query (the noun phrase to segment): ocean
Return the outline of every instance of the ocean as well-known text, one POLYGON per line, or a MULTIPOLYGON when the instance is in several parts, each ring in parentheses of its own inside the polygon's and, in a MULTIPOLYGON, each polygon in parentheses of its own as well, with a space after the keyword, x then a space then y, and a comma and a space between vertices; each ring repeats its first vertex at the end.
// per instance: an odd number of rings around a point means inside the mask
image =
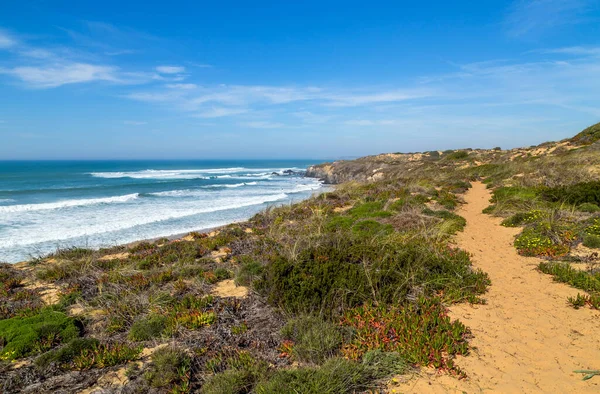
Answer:
POLYGON ((59 248, 78 247, 98 248, 200 230, 245 220, 270 205, 287 204, 307 198, 323 187, 318 180, 304 177, 298 174, 316 161, 252 161, 0 161, 0 262, 19 262, 51 253, 59 248), (287 169, 296 172, 290 175, 287 169))

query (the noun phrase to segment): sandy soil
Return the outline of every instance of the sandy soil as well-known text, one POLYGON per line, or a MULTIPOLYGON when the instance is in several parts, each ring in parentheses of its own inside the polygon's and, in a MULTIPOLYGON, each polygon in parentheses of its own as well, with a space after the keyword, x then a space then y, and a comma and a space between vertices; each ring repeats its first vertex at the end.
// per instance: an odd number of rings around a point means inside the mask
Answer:
POLYGON ((457 245, 473 254, 474 266, 480 268, 489 274, 492 284, 486 296, 487 304, 478 306, 460 305, 451 307, 451 317, 460 319, 472 330, 474 337, 471 342, 476 348, 471 355, 457 359, 457 363, 470 378, 461 381, 449 376, 426 369, 408 381, 394 386, 390 391, 408 393, 600 393, 600 375, 584 382, 581 374, 572 373, 577 369, 600 369, 600 312, 587 309, 575 310, 567 305, 567 297, 581 292, 564 284, 554 283, 550 277, 535 270, 538 259, 519 256, 511 244, 519 229, 500 227, 500 220, 481 213, 489 203, 490 193, 482 183, 474 183, 472 188, 465 196, 466 203, 458 213, 467 219, 466 230, 457 237, 457 245))
POLYGON ((247 296, 249 292, 249 288, 242 286, 237 286, 232 278, 228 280, 224 280, 217 283, 213 289, 212 294, 222 297, 237 297, 242 298, 247 296))

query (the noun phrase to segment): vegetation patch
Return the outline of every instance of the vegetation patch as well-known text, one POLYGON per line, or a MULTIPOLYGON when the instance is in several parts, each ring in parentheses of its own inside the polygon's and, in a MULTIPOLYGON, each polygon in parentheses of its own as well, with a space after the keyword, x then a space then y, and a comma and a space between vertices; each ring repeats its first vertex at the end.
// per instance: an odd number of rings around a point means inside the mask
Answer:
POLYGON ((300 361, 318 364, 337 354, 342 344, 342 333, 339 327, 333 323, 327 322, 316 316, 303 316, 289 320, 282 330, 282 335, 288 342, 284 343, 285 347, 284 351, 300 361))
POLYGON ((76 324, 75 320, 65 315, 64 313, 47 308, 32 316, 23 318, 19 317, 15 317, 8 319, 0 320, 0 359, 12 360, 35 354, 44 352, 60 344, 79 336, 80 330, 76 324))
POLYGON ((263 381, 259 382, 253 391, 259 394, 302 393, 324 393, 339 394, 365 391, 378 388, 380 380, 392 375, 407 371, 406 363, 398 354, 376 351, 365 355, 362 361, 353 361, 341 358, 332 358, 319 367, 305 367, 293 369, 285 369, 276 371, 263 381))
POLYGON ((412 364, 428 366, 459 372, 452 359, 455 355, 466 355, 469 351, 467 340, 470 331, 460 322, 449 318, 446 310, 438 300, 420 298, 416 304, 410 304, 403 307, 366 305, 347 311, 342 320, 342 324, 353 329, 355 333, 353 341, 344 345, 342 352, 345 356, 351 359, 359 359, 370 350, 379 349, 390 352, 397 352, 407 361, 412 364))
POLYGON ((553 276, 555 281, 566 283, 576 288, 593 293, 600 293, 600 273, 594 273, 576 270, 567 263, 543 262, 537 266, 540 271, 553 276))

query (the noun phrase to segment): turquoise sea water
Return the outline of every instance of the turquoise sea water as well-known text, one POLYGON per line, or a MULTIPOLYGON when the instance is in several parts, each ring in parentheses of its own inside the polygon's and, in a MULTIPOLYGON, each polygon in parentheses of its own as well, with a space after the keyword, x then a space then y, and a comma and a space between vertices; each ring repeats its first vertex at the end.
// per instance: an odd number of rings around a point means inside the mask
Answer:
POLYGON ((309 161, 37 161, 17 162, 0 162, 0 262, 17 262, 49 253, 59 248, 78 246, 95 248, 205 229, 247 219, 270 204, 284 204, 306 198, 322 187, 319 181, 296 174, 286 175, 285 170, 301 171, 315 162, 309 161))

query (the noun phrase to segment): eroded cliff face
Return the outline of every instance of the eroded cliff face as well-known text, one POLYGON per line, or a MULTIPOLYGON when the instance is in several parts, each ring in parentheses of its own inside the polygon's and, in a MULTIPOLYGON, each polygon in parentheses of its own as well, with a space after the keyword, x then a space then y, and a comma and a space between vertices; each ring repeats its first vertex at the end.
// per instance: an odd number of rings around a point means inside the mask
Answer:
POLYGON ((364 158, 351 161, 338 161, 331 163, 326 163, 309 167, 306 172, 306 176, 321 179, 327 184, 337 184, 352 181, 366 182, 384 179, 384 171, 388 166, 387 164, 375 161, 367 160, 364 158))

